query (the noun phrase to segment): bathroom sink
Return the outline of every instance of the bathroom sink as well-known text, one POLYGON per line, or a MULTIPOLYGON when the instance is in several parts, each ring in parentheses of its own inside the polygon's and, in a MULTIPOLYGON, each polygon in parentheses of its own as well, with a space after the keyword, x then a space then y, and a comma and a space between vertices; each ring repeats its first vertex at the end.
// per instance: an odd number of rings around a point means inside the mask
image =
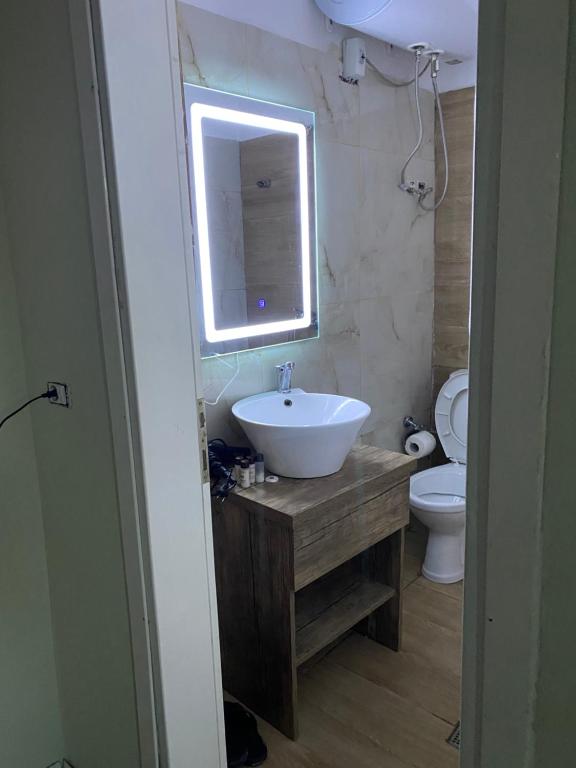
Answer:
POLYGON ((370 406, 363 402, 352 398, 328 394, 307 393, 300 389, 292 389, 289 393, 268 392, 243 399, 234 404, 232 411, 258 453, 263 453, 267 470, 278 475, 296 478, 309 478, 326 476, 337 472, 342 466, 363 424, 371 411, 370 406))

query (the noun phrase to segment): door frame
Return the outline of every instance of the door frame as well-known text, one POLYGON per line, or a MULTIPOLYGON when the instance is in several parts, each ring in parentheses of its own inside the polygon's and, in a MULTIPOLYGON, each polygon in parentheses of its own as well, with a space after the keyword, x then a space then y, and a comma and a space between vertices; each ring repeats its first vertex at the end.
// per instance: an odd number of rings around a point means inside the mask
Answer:
POLYGON ((570 0, 545 5, 514 0, 480 0, 473 242, 466 568, 464 628, 461 767, 466 768, 513 768, 533 765, 535 704, 539 651, 542 511, 547 433, 548 389, 565 105, 570 0))

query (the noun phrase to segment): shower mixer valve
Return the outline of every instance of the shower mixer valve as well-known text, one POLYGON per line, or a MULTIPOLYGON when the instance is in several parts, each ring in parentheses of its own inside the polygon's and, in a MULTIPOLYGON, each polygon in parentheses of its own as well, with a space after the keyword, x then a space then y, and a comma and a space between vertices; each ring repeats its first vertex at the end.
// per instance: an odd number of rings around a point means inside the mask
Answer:
POLYGON ((409 180, 409 181, 400 184, 399 188, 403 191, 418 198, 418 201, 425 199, 433 190, 433 187, 422 181, 409 180))

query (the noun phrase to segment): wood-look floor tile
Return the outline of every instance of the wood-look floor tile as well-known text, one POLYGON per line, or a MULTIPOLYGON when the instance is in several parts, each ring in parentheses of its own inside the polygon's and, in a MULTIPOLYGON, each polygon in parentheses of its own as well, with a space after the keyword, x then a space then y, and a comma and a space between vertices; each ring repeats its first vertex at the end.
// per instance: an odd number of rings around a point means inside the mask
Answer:
POLYGON ((438 625, 434 622, 411 613, 405 612, 403 619, 403 651, 426 660, 438 673, 459 677, 461 668, 461 633, 438 625))
POLYGON ((328 658, 322 665, 310 671, 302 685, 301 702, 308 701, 339 722, 342 727, 350 728, 383 751, 387 755, 416 768, 447 768, 455 753, 446 743, 446 738, 451 734, 452 726, 399 695, 331 662, 328 658))
POLYGON ((398 654, 357 633, 353 632, 316 664, 299 672, 299 708, 300 734, 297 741, 292 741, 261 720, 260 731, 269 748, 268 768, 422 768, 458 768, 458 752, 447 744, 446 740, 460 716, 460 696, 462 584, 438 585, 419 576, 421 557, 407 554, 404 577, 403 648, 398 654))
POLYGON ((420 620, 432 623, 443 629, 455 632, 459 643, 462 627, 462 603, 444 592, 429 586, 425 579, 419 578, 411 583, 404 593, 404 619, 408 615, 413 615, 420 620))
POLYGON ((299 698, 301 724, 299 742, 305 745, 308 751, 316 756, 331 768, 395 768, 409 768, 410 764, 398 758, 356 728, 354 722, 344 722, 336 716, 322 710, 313 699, 304 695, 299 698))
POLYGON ((464 591, 464 582, 462 581, 451 584, 441 584, 430 581, 421 575, 416 583, 423 588, 435 591, 462 602, 464 591))
POLYGON ((404 650, 397 653, 357 634, 353 634, 334 650, 327 658, 331 661, 399 695, 447 722, 455 724, 460 716, 460 675, 444 667, 438 669, 425 654, 406 650, 406 645, 417 647, 415 639, 407 640, 405 631, 404 650))
POLYGON ((324 756, 316 751, 311 751, 302 738, 297 741, 292 741, 264 721, 259 720, 259 731, 268 748, 268 758, 265 764, 267 768, 333 768, 328 755, 324 756))

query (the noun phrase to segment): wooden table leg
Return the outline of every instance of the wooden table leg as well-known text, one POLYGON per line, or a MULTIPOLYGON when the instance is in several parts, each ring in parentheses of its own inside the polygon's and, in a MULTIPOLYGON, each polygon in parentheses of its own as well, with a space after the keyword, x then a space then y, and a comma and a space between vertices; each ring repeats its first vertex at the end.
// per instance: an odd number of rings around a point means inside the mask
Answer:
POLYGON ((402 585, 404 546, 404 529, 401 529, 384 540, 373 546, 367 554, 368 564, 368 571, 371 579, 384 583, 395 589, 397 595, 368 617, 363 629, 370 638, 396 651, 400 650, 401 646, 402 622, 402 585))
POLYGON ((259 689, 258 707, 253 707, 262 717, 290 738, 296 739, 298 735, 297 700, 297 681, 295 639, 295 598, 293 582, 293 544, 291 531, 268 520, 257 514, 251 514, 254 595, 257 631, 259 639, 258 679, 259 689))
POLYGON ((291 738, 297 738, 297 682, 295 652, 295 641, 293 540, 290 530, 244 508, 240 501, 232 497, 213 516, 222 668, 224 689, 243 704, 291 738))

